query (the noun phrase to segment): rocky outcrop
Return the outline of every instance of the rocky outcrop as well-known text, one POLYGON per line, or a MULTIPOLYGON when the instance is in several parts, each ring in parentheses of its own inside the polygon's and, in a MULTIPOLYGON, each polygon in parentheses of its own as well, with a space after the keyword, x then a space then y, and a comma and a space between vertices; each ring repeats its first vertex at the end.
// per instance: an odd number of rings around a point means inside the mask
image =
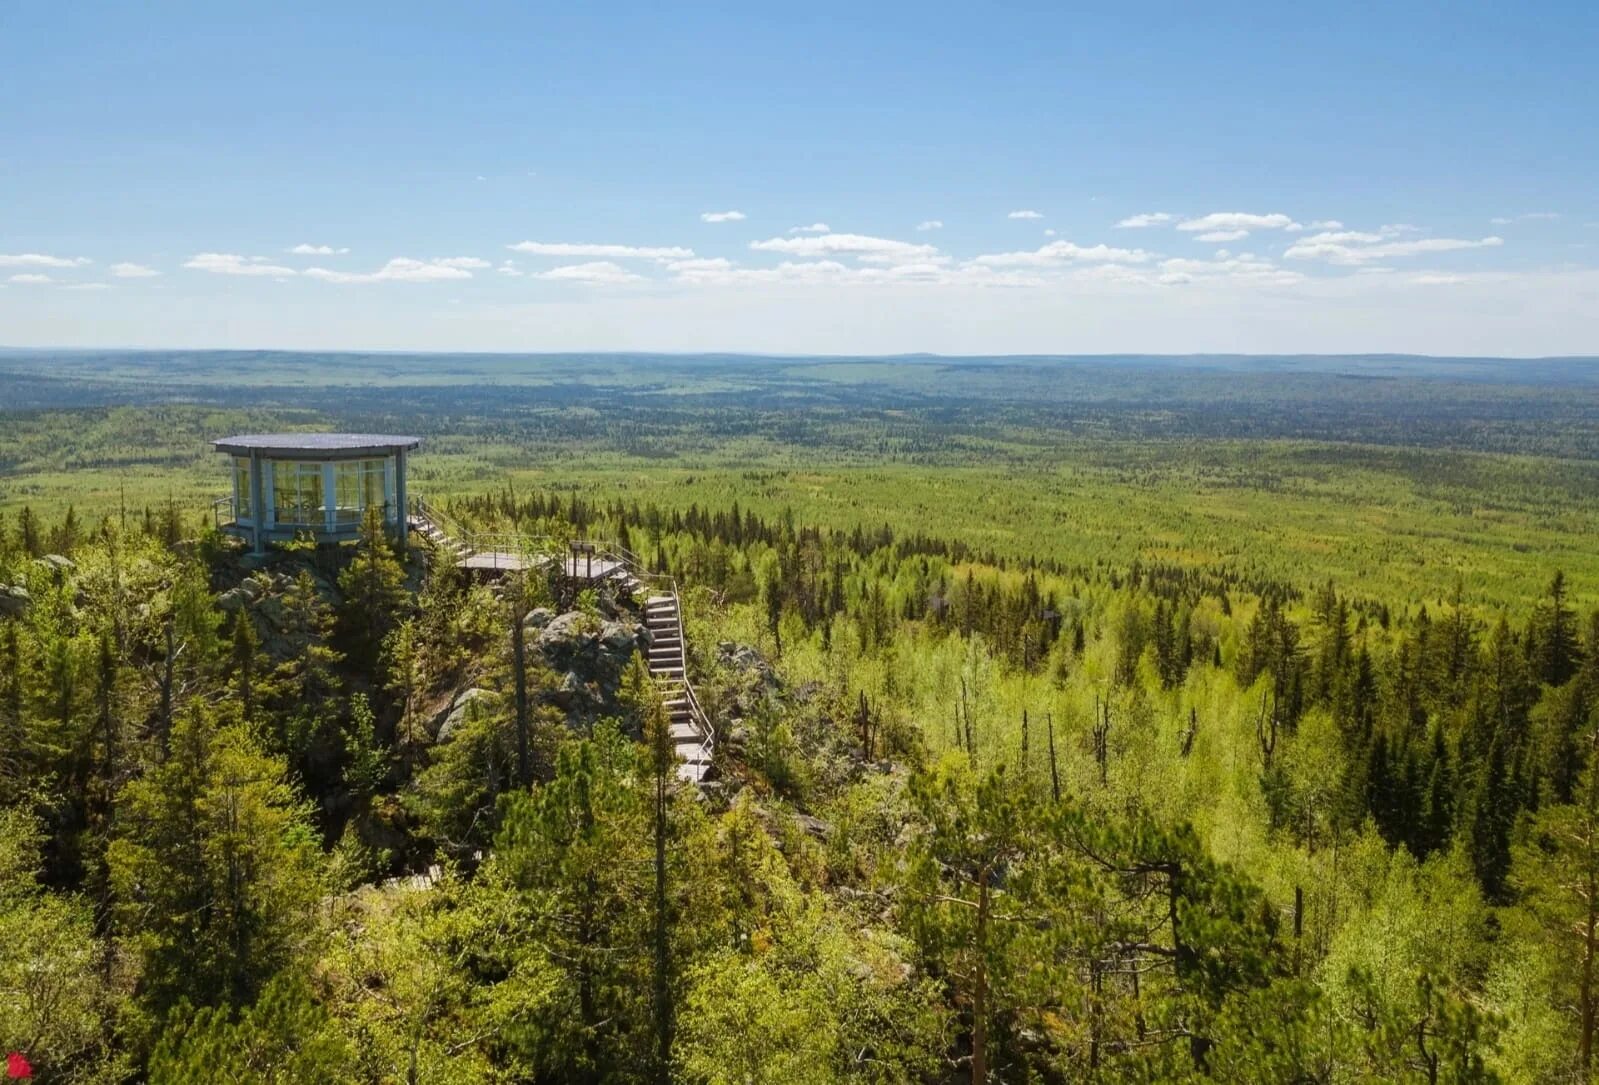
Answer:
POLYGON ((728 641, 718 642, 715 661, 726 677, 726 684, 731 703, 729 707, 736 717, 746 717, 786 699, 788 691, 770 663, 753 647, 728 641))
POLYGON ((0 617, 19 617, 26 613, 32 603, 32 598, 27 589, 20 585, 0 585, 0 617))
POLYGON ((246 613, 253 618, 263 653, 276 663, 302 655, 306 647, 305 631, 297 627, 284 598, 293 586, 295 578, 302 570, 310 571, 318 595, 329 606, 337 606, 339 595, 332 581, 320 571, 303 564, 279 561, 273 567, 255 570, 218 593, 215 604, 228 615, 246 613))
POLYGON ((35 560, 57 574, 73 571, 76 567, 75 563, 64 556, 57 554, 48 554, 35 560))
POLYGON ((541 607, 523 619, 530 646, 550 669, 561 676, 558 685, 546 695, 573 723, 587 722, 602 716, 618 714, 617 698, 624 673, 636 652, 648 652, 650 631, 640 622, 576 611, 555 615, 541 607))

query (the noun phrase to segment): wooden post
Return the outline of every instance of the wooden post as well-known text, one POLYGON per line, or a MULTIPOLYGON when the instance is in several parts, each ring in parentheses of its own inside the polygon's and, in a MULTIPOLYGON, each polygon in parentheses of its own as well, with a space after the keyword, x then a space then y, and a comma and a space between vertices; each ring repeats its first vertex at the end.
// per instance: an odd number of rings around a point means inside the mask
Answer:
POLYGON ((264 555, 264 520, 266 513, 263 480, 263 470, 259 452, 252 449, 250 453, 249 479, 248 483, 250 500, 252 531, 252 550, 257 556, 264 555))
POLYGON ((408 462, 408 454, 404 448, 399 448, 395 455, 395 502, 397 506, 396 545, 398 552, 403 556, 407 549, 408 539, 407 470, 408 462))
POLYGON ((1053 727, 1052 712, 1046 715, 1048 734, 1048 743, 1052 792, 1053 801, 1058 804, 1060 800, 1060 787, 1053 727))

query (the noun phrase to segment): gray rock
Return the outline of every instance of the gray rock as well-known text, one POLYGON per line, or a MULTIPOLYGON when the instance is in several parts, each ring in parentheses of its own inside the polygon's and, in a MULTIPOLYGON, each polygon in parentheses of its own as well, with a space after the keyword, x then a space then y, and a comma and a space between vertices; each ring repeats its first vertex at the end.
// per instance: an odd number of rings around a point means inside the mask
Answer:
POLYGON ((281 632, 286 629, 289 621, 287 611, 280 597, 272 596, 262 601, 258 610, 261 618, 270 628, 281 632))
POLYGON ((224 592, 217 597, 217 606, 225 612, 233 613, 243 609, 249 601, 249 597, 241 586, 224 592))
POLYGON ((637 647, 638 639, 634 629, 619 622, 613 621, 605 624, 600 634, 600 643, 609 653, 630 656, 637 647))
POLYGON ((571 611, 560 615, 550 620, 541 630, 539 644, 541 648, 576 642, 592 635, 596 620, 589 615, 579 611, 571 611))
POLYGON ((437 742, 447 742, 464 722, 472 705, 477 704, 482 709, 491 708, 497 704, 499 699, 497 695, 491 691, 478 687, 470 687, 457 693, 443 714, 436 731, 437 742))
POLYGON ((524 627, 530 629, 543 629, 554 619, 555 615, 553 611, 546 607, 538 607, 528 612, 524 619, 524 627))
POLYGON ((36 560, 41 564, 57 572, 66 572, 74 570, 77 566, 69 559, 59 554, 48 554, 36 560))
POLYGON ((24 615, 32 603, 31 594, 21 585, 11 586, 0 585, 0 615, 14 617, 24 615))

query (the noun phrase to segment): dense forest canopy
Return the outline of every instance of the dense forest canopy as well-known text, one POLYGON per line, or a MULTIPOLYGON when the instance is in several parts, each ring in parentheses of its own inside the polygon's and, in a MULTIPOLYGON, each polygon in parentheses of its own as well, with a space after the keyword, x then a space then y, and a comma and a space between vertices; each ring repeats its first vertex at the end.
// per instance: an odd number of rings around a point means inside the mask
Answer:
POLYGON ((1157 419, 1152 405, 1189 376, 1159 371, 1141 397, 1024 402, 1060 363, 1007 360, 995 391, 959 398, 928 361, 784 362, 765 385, 751 360, 651 365, 607 359, 603 382, 492 391, 443 383, 353 395, 335 412, 287 379, 266 389, 175 366, 157 388, 114 366, 100 379, 68 363, 60 377, 0 377, 66 399, 0 416, 0 1048, 25 1054, 43 1081, 1590 1081, 1599 996, 1599 590, 1588 384, 1551 362, 1512 387, 1462 365, 1366 392, 1372 367, 1199 367, 1194 402, 1157 419), (683 586, 691 672, 718 733, 715 775, 704 789, 674 783, 658 693, 631 644, 638 602, 536 571, 490 583, 468 579, 428 545, 397 552, 376 518, 344 549, 293 543, 258 563, 216 532, 205 496, 225 483, 205 438, 282 426, 420 431, 428 437, 413 477, 462 531, 604 541, 683 586))

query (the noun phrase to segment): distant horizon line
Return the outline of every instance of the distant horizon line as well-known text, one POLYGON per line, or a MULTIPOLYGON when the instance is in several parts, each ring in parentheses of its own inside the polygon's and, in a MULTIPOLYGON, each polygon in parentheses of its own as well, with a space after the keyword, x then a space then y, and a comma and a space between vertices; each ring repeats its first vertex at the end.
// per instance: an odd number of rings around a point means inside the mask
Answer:
POLYGON ((1377 351, 1355 352, 1232 352, 1199 350, 1179 353, 1130 351, 1069 353, 1039 352, 947 353, 920 351, 888 353, 773 352, 726 350, 618 350, 590 349, 542 350, 464 350, 385 348, 94 346, 17 346, 0 344, 0 354, 71 353, 81 355, 112 354, 232 354, 441 356, 559 358, 577 355, 607 357, 767 359, 793 361, 816 360, 906 360, 1037 359, 1066 361, 1104 359, 1322 359, 1487 362, 1570 362, 1599 363, 1599 352, 1590 354, 1522 355, 1467 355, 1377 351))

